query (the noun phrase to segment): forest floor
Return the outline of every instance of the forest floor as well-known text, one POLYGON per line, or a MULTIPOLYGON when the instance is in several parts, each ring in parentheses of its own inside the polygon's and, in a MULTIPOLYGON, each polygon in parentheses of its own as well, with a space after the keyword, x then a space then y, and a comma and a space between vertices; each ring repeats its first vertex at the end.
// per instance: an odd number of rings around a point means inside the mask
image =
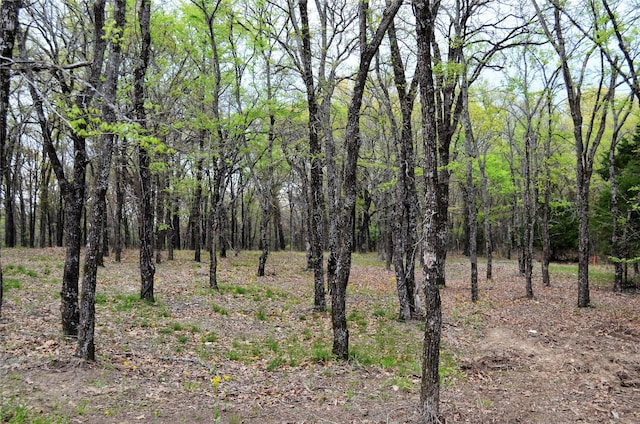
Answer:
MULTIPOLYGON (((0 422, 21 423, 398 423, 416 421, 419 396, 423 325, 420 321, 398 323, 394 274, 372 255, 355 255, 347 302, 351 359, 348 363, 332 359, 330 315, 312 312, 312 274, 304 270, 305 258, 301 253, 279 252, 269 256, 266 277, 256 278, 257 252, 244 252, 219 261, 220 292, 208 290, 208 264, 191 261, 193 252, 177 252, 177 259, 157 264, 154 305, 139 301, 138 252, 128 251, 119 265, 109 256, 98 277, 96 344, 97 361, 89 364, 74 357, 75 343, 61 336, 59 291, 64 257, 63 249, 2 249, 6 290, 0 327, 0 422)), ((447 266, 447 286, 442 292, 444 320, 441 362, 441 409, 448 423, 640 423, 640 294, 611 292, 612 269, 605 266, 591 267, 591 308, 577 309, 576 265, 553 264, 551 287, 543 287, 536 274, 533 301, 524 298, 524 282, 514 261, 494 261, 493 280, 480 279, 481 302, 469 303, 468 264, 464 257, 451 257, 447 266)))

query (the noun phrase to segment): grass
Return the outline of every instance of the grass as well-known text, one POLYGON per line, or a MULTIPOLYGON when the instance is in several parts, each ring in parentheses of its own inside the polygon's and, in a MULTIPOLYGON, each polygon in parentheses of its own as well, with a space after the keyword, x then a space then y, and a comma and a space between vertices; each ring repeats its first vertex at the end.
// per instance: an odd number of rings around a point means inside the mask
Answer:
POLYGON ((20 280, 12 278, 4 278, 3 281, 3 292, 5 293, 11 289, 19 289, 21 288, 21 284, 20 280))
MULTIPOLYGON (((614 277, 614 271, 612 267, 600 265, 589 265, 589 283, 598 286, 604 286, 613 285, 614 277)), ((578 264, 574 263, 551 263, 549 269, 551 274, 557 277, 573 277, 577 278, 578 272, 578 264)))
POLYGON ((212 305, 212 310, 217 313, 224 316, 228 315, 228 311, 223 307, 214 303, 212 305))
POLYGON ((55 415, 41 415, 20 403, 16 403, 14 399, 10 400, 1 399, 2 403, 0 407, 0 422, 10 424, 60 424, 69 423, 68 419, 55 415))

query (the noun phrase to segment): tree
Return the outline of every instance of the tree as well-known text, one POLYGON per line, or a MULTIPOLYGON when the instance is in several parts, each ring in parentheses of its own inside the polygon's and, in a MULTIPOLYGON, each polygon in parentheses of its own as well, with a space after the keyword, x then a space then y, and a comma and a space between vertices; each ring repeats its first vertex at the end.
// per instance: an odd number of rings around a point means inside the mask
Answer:
POLYGON ((417 222, 418 210, 418 201, 415 174, 416 157, 415 159, 412 119, 413 108, 418 89, 418 78, 414 77, 409 84, 406 78, 404 66, 399 46, 397 32, 393 21, 388 30, 388 35, 391 51, 394 80, 400 106, 401 116, 401 129, 399 135, 389 103, 388 111, 392 128, 396 128, 396 150, 398 171, 397 176, 397 192, 393 215, 393 259, 399 302, 399 319, 408 320, 416 316, 418 312, 416 304, 415 261, 418 239, 418 226, 417 222))
POLYGON ((322 185, 322 173, 321 146, 319 138, 319 133, 321 126, 321 121, 319 108, 316 98, 316 91, 312 66, 311 36, 310 34, 309 19, 306 0, 300 0, 298 4, 301 22, 300 33, 302 42, 300 47, 301 69, 307 97, 307 106, 309 114, 308 126, 309 136, 309 152, 311 165, 310 170, 310 185, 309 189, 310 219, 311 226, 309 230, 311 250, 310 261, 314 274, 314 310, 318 312, 326 312, 326 305, 324 283, 323 245, 323 226, 324 204, 322 185))
POLYGON ((604 134, 609 106, 616 83, 616 73, 612 71, 609 83, 607 85, 604 66, 605 56, 603 52, 596 54, 596 46, 587 43, 585 37, 575 37, 568 39, 565 33, 567 29, 561 17, 567 12, 564 5, 555 0, 550 1, 551 22, 535 0, 533 0, 537 15, 548 40, 555 50, 561 65, 561 71, 565 85, 568 107, 571 113, 576 161, 576 202, 579 221, 578 246, 578 307, 586 307, 590 305, 589 279, 588 272, 590 258, 589 205, 590 184, 595 156, 604 134), (597 65, 601 71, 595 86, 592 91, 592 108, 588 110, 583 94, 583 87, 589 66, 594 55, 599 59, 597 65), (579 60, 578 66, 571 68, 574 60, 579 60))
POLYGON ((98 164, 95 184, 93 190, 93 202, 91 206, 90 228, 84 266, 78 335, 78 342, 76 355, 86 360, 95 361, 95 345, 94 340, 95 318, 95 294, 97 283, 97 270, 102 230, 106 207, 105 197, 108 187, 114 141, 116 134, 117 113, 116 108, 116 99, 122 54, 122 43, 124 31, 126 11, 126 0, 116 0, 113 13, 114 17, 114 24, 110 38, 110 46, 108 59, 106 63, 106 76, 103 88, 102 109, 102 119, 105 131, 102 135, 98 157, 98 164))
MULTIPOLYGON (((141 191, 140 214, 140 260, 141 288, 140 295, 141 299, 154 302, 154 285, 155 267, 153 263, 153 231, 154 219, 151 199, 152 195, 150 162, 148 138, 143 137, 138 146, 138 155, 141 191)), ((137 61, 134 73, 133 106, 136 120, 142 131, 146 130, 145 94, 144 90, 145 78, 149 62, 151 40, 150 27, 150 0, 141 0, 138 15, 141 37, 141 44, 140 55, 137 61)))
MULTIPOLYGON (((78 296, 78 286, 80 266, 80 252, 82 241, 82 229, 81 224, 84 207, 85 197, 87 158, 87 137, 94 132, 95 120, 91 104, 101 84, 102 68, 106 46, 104 22, 105 0, 97 0, 93 2, 92 13, 93 32, 88 39, 94 49, 64 51, 59 47, 68 43, 49 43, 51 50, 42 54, 52 59, 53 64, 43 63, 41 68, 50 72, 59 85, 62 99, 66 104, 59 114, 64 116, 73 150, 73 162, 71 175, 66 171, 61 157, 63 148, 57 148, 51 136, 50 122, 44 109, 45 101, 44 95, 37 87, 33 72, 26 71, 31 96, 34 104, 44 143, 44 147, 59 184, 64 200, 64 237, 66 252, 61 294, 61 312, 63 335, 77 337, 79 319, 78 296), (79 81, 73 70, 87 66, 86 78, 79 81), (78 56, 83 60, 76 62, 64 63, 78 56), (90 61, 84 56, 88 50, 92 52, 90 61)), ((27 10, 37 25, 34 30, 53 40, 57 37, 68 37, 74 39, 77 34, 48 33, 58 27, 58 22, 52 24, 53 20, 64 21, 63 11, 52 9, 44 6, 40 8, 31 7, 27 10)), ((75 40, 67 44, 75 46, 75 40)), ((29 62, 29 58, 24 57, 25 62, 29 62)))
POLYGON ((370 41, 367 41, 368 25, 367 17, 370 13, 367 2, 362 1, 359 5, 360 33, 360 58, 355 79, 351 98, 348 108, 347 123, 344 140, 346 153, 343 177, 338 183, 343 195, 340 200, 339 214, 329 217, 337 223, 337 234, 331 236, 337 237, 342 234, 339 240, 333 240, 336 248, 330 255, 335 266, 330 267, 328 278, 332 302, 333 354, 340 359, 348 359, 348 346, 349 336, 346 320, 346 290, 350 273, 353 236, 353 220, 355 209, 357 190, 357 164, 360 145, 360 110, 370 65, 387 30, 396 13, 402 4, 402 0, 395 0, 387 6, 380 19, 379 25, 370 41))
MULTIPOLYGON (((7 121, 9 105, 10 81, 10 69, 13 56, 14 45, 19 28, 18 18, 20 9, 22 5, 22 0, 4 0, 0 6, 0 176, 4 175, 4 169, 6 166, 6 159, 4 155, 7 138, 7 121)), ((2 312, 3 288, 3 282, 2 267, 0 263, 0 317, 2 312)))
POLYGON ((422 133, 424 182, 423 231, 422 253, 423 279, 422 286, 425 298, 425 333, 423 347, 421 390, 419 409, 422 423, 431 423, 440 421, 439 400, 440 389, 439 382, 439 362, 442 319, 441 301, 439 292, 440 274, 437 258, 443 245, 438 242, 438 220, 443 220, 437 216, 441 211, 439 207, 439 197, 442 196, 438 171, 438 140, 436 134, 436 109, 434 79, 431 49, 435 39, 435 27, 439 4, 423 0, 413 0, 413 4, 416 21, 420 98, 422 109, 422 133))

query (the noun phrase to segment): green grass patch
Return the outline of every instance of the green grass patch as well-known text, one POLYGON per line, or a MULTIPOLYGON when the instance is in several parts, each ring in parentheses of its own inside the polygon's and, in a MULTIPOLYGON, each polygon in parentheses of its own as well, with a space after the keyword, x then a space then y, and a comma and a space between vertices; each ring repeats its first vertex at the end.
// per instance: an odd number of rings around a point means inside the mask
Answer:
POLYGON ((3 281, 3 292, 5 293, 9 291, 7 290, 14 289, 20 289, 21 287, 21 283, 18 279, 10 278, 4 278, 3 281))
POLYGON ((280 356, 276 356, 276 357, 270 360, 267 365, 266 369, 269 373, 275 370, 285 363, 285 360, 280 356))
POLYGON ((362 329, 366 328, 368 323, 367 322, 365 315, 361 312, 359 311, 354 309, 347 317, 347 321, 349 322, 350 321, 355 323, 358 327, 362 329))
POLYGON ((448 387, 453 385, 455 381, 462 378, 463 374, 458 367, 456 359, 451 352, 441 350, 440 355, 439 375, 441 384, 448 387))
POLYGON ((68 423, 70 420, 57 416, 42 415, 19 403, 17 403, 11 400, 9 401, 3 398, 2 400, 2 406, 0 406, 0 423, 15 424, 61 424, 68 423))
POLYGON ((312 359, 317 362, 325 363, 330 361, 333 357, 332 351, 330 346, 329 346, 327 341, 323 340, 317 340, 313 342, 311 347, 312 353, 312 359))
POLYGON ((213 305, 212 303, 212 310, 216 313, 226 316, 228 315, 228 311, 223 307, 214 303, 213 305))
POLYGON ((138 295, 130 294, 118 294, 113 297, 113 306, 114 310, 121 312, 130 312, 138 305, 142 303, 138 295))
POLYGON ((209 332, 201 337, 201 341, 204 343, 213 343, 217 341, 217 336, 215 332, 209 332))

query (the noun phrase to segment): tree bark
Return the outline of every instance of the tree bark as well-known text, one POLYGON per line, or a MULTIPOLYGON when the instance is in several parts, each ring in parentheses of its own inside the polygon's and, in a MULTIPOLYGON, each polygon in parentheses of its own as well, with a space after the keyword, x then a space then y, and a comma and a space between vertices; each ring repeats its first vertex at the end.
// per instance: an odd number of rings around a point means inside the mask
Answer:
POLYGON ((366 23, 368 5, 365 1, 360 3, 360 61, 347 114, 347 124, 345 134, 346 157, 343 178, 340 185, 343 195, 338 215, 331 218, 337 223, 337 234, 343 235, 336 242, 335 266, 329 269, 329 284, 332 302, 333 353, 337 358, 347 360, 348 356, 349 335, 346 319, 346 290, 350 273, 353 236, 353 222, 355 210, 357 187, 357 162, 361 143, 360 136, 360 110, 370 65, 389 26, 402 3, 402 0, 395 0, 387 6, 383 14, 378 27, 371 41, 367 44, 366 37, 367 32, 366 23))
POLYGON ((425 299, 425 328, 423 350, 421 388, 419 409, 421 423, 435 423, 440 421, 439 396, 440 392, 439 373, 439 360, 442 320, 441 301, 439 292, 441 283, 438 259, 441 254, 442 243, 438 239, 440 228, 438 222, 444 219, 438 216, 441 212, 440 199, 442 195, 438 169, 438 139, 437 135, 435 91, 432 67, 431 45, 435 41, 434 30, 439 3, 433 4, 425 0, 413 0, 416 25, 419 70, 420 98, 422 106, 423 173, 425 184, 422 245, 423 288, 425 299))
MULTIPOLYGON (((64 215, 58 219, 58 242, 64 221, 64 241, 66 252, 61 293, 61 314, 63 335, 77 337, 79 320, 78 291, 80 252, 82 241, 82 220, 85 198, 85 184, 87 159, 86 140, 82 133, 87 128, 81 127, 71 132, 70 137, 73 143, 73 162, 72 181, 65 174, 65 169, 58 155, 52 139, 48 121, 44 112, 43 99, 31 83, 30 91, 43 137, 44 146, 62 192, 61 203, 64 198, 64 215)), ((104 35, 104 19, 105 0, 96 0, 93 5, 94 32, 93 37, 93 61, 88 73, 87 84, 74 100, 75 105, 82 112, 86 111, 100 85, 106 42, 104 35)), ((72 94, 68 85, 63 80, 62 85, 64 94, 68 96, 72 94)), ((33 82, 32 71, 27 70, 27 76, 33 82)))
POLYGON ((476 194, 476 188, 474 182, 473 164, 477 159, 477 143, 474 137, 469 108, 469 102, 468 83, 466 75, 468 71, 465 68, 462 80, 461 89, 461 93, 463 105, 463 122, 465 138, 466 166, 466 183, 468 218, 468 235, 469 247, 471 294, 471 301, 475 303, 479 301, 478 284, 477 242, 478 221, 477 217, 476 194))
MULTIPOLYGON (((22 0, 4 0, 0 6, 0 155, 4 155, 7 142, 7 119, 9 111, 10 77, 10 64, 12 60, 14 45, 19 28, 19 10, 22 6, 22 0)), ((3 283, 2 267, 0 263, 0 316, 2 315, 3 283)), ((4 167, 6 167, 6 161, 0 157, 0 176, 4 174, 4 167)))
POLYGON ((309 117, 308 129, 309 133, 309 152, 311 164, 310 177, 310 220, 311 226, 309 230, 310 254, 310 264, 314 274, 314 303, 313 310, 317 312, 326 312, 326 304, 324 280, 324 258, 323 245, 324 233, 323 228, 324 206, 323 175, 322 152, 319 137, 319 133, 321 126, 320 113, 317 99, 312 67, 311 39, 307 6, 307 0, 299 0, 298 4, 301 18, 301 34, 302 42, 301 55, 303 67, 303 80, 305 84, 309 117))
MULTIPOLYGON (((97 281, 97 274, 98 258, 100 251, 101 236, 106 208, 106 194, 108 187, 114 141, 116 134, 110 130, 102 136, 100 145, 95 186, 93 192, 93 203, 91 208, 90 227, 86 254, 85 258, 78 332, 78 342, 76 355, 86 360, 95 361, 95 345, 94 340, 95 318, 95 296, 97 281)), ((117 0, 114 5, 115 39, 111 41, 111 45, 104 86, 104 99, 102 111, 102 121, 112 125, 116 123, 116 114, 115 108, 118 77, 122 58, 120 37, 125 26, 126 6, 126 0, 117 0)))
MULTIPOLYGON (((153 262, 154 234, 154 214, 152 202, 152 194, 150 164, 150 157, 145 143, 139 141, 138 152, 141 192, 140 247, 141 299, 154 302, 154 286, 155 266, 153 262)), ((144 84, 149 60, 151 39, 150 32, 150 0, 141 0, 138 12, 138 17, 141 34, 141 49, 134 73, 133 102, 134 111, 136 120, 144 132, 147 128, 146 119, 144 84)))

